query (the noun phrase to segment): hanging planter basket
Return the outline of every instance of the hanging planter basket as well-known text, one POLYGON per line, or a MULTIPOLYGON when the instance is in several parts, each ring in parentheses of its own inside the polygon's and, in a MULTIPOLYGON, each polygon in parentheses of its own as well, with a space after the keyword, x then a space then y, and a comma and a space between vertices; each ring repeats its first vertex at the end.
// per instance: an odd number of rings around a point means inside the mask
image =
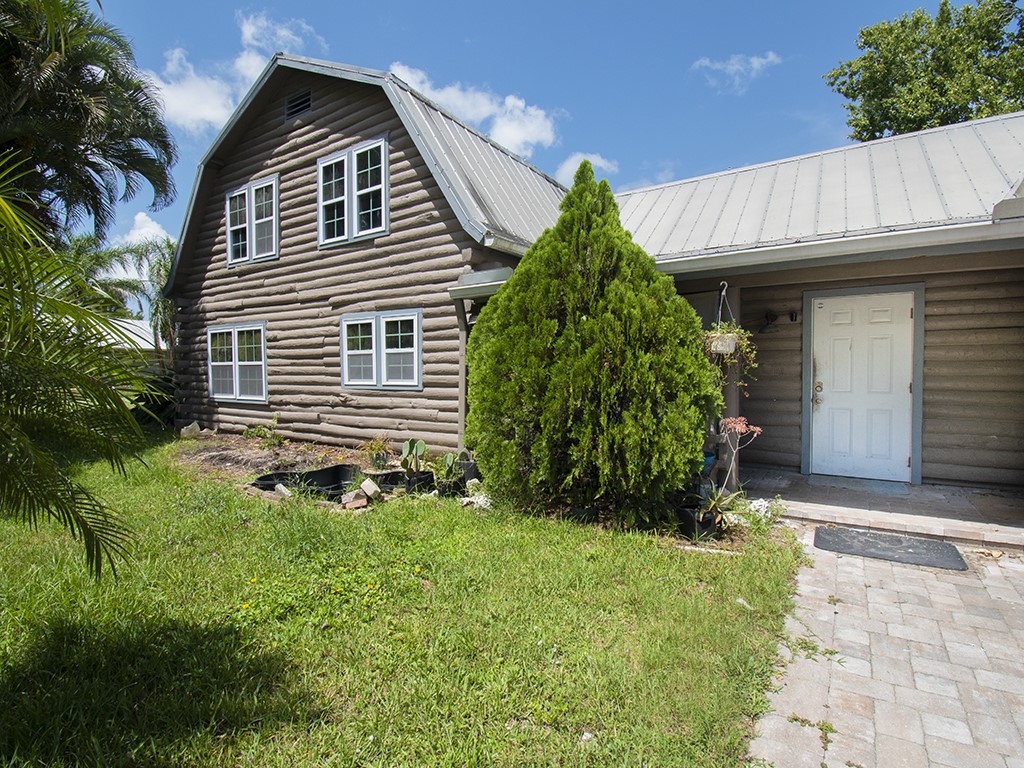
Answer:
POLYGON ((738 340, 738 334, 730 332, 719 332, 708 334, 708 347, 711 353, 716 354, 731 354, 736 351, 738 340))

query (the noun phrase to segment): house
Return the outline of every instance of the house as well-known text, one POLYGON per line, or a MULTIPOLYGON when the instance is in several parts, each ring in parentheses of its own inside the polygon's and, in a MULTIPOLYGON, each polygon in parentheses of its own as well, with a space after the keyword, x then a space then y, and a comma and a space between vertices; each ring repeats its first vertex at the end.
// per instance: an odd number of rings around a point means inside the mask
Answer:
POLYGON ((740 411, 765 433, 743 453, 744 461, 788 467, 810 473, 915 482, 1024 485, 1024 197, 1024 112, 909 134, 618 195, 623 224, 698 308, 726 282, 733 293, 730 304, 745 328, 757 331, 759 370, 740 411))
POLYGON ((503 274, 555 218, 564 190, 559 184, 448 115, 392 74, 277 54, 201 160, 166 292, 175 302, 179 333, 177 364, 181 420, 235 432, 279 416, 278 431, 286 437, 357 444, 383 432, 400 441, 415 435, 433 447, 456 448, 463 430, 465 321, 447 291, 467 274, 503 274))
MULTIPOLYGON (((465 342, 475 311, 497 290, 531 242, 556 219, 563 187, 449 115, 391 74, 277 54, 200 164, 167 293, 175 299, 180 327, 178 366, 181 419, 234 431, 279 415, 279 432, 289 437, 355 444, 383 431, 397 441, 415 435, 438 447, 458 446, 465 417, 465 342)), ((743 460, 812 472, 919 482, 1024 484, 1024 225, 1024 112, 874 142, 619 194, 623 223, 707 320, 713 319, 723 285, 735 317, 758 334, 759 378, 732 408, 766 430, 743 460)))

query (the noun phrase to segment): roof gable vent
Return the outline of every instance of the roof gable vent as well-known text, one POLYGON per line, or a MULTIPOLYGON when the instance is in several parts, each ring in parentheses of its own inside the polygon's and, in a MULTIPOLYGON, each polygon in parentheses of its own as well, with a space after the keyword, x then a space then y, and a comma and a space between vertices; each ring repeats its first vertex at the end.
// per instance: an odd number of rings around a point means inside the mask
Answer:
POLYGON ((292 94, 286 99, 284 116, 286 120, 291 120, 308 111, 311 109, 312 101, 311 91, 308 89, 292 94))

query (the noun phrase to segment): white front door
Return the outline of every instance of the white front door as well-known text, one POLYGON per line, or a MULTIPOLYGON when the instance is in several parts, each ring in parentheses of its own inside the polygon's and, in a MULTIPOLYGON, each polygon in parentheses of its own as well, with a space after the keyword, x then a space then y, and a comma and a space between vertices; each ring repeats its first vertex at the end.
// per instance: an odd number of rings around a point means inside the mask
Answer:
POLYGON ((811 473, 902 481, 911 480, 913 347, 913 293, 885 293, 866 295, 813 298, 812 337, 813 361, 811 403, 811 473))

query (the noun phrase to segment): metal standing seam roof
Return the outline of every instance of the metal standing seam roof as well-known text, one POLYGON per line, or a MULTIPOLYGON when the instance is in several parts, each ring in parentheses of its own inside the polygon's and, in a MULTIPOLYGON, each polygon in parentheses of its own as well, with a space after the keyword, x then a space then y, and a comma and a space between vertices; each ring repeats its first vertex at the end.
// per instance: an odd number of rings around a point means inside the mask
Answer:
POLYGON ((453 206, 465 215, 459 217, 467 231, 482 243, 521 255, 544 230, 556 222, 565 188, 517 156, 465 125, 391 74, 387 74, 388 92, 404 120, 422 154, 427 158, 453 206))
POLYGON ((257 90, 275 68, 284 67, 314 72, 344 79, 381 85, 467 232, 481 243, 521 256, 545 229, 555 223, 565 188, 524 160, 462 122, 390 72, 359 68, 317 59, 277 54, 253 90, 257 90))
POLYGON ((1015 194, 1024 177, 1024 116, 1021 112, 913 133, 617 194, 623 224, 636 242, 658 261, 923 228, 991 221, 995 204, 1015 194))

